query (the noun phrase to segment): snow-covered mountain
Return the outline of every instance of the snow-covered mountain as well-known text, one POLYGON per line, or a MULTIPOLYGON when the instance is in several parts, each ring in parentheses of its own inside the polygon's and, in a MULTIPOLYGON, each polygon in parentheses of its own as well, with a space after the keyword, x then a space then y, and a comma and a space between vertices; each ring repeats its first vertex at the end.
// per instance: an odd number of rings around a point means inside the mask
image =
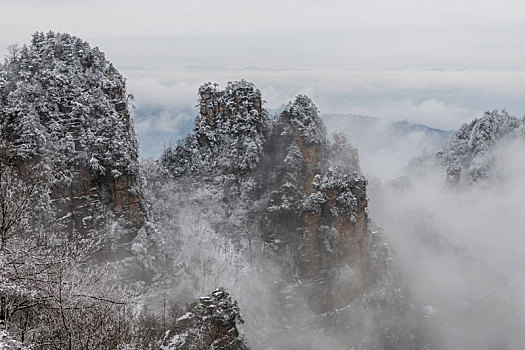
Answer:
MULTIPOLYGON (((13 49, 10 56, 0 68, 0 135, 2 146, 20 167, 30 169, 46 182, 50 190, 47 201, 48 211, 52 211, 48 224, 71 235, 93 235, 110 224, 113 219, 122 218, 122 225, 139 229, 146 218, 142 208, 137 184, 138 168, 138 146, 128 107, 132 98, 126 91, 125 80, 99 49, 90 47, 88 43, 68 34, 50 32, 45 34, 39 32, 34 34, 29 45, 13 49), (34 166, 38 166, 38 175, 34 171, 34 166)), ((126 232, 127 240, 134 236, 126 232)))
MULTIPOLYGON (((33 209, 31 232, 51 228, 66 234, 66 241, 75 242, 86 237, 101 239, 117 251, 126 245, 125 255, 118 256, 112 267, 126 283, 139 291, 142 303, 156 313, 160 295, 170 295, 170 302, 184 304, 220 286, 227 287, 239 302, 247 322, 248 343, 254 346, 291 346, 319 341, 343 344, 349 340, 345 328, 353 328, 351 344, 380 344, 388 334, 400 334, 405 331, 391 322, 403 314, 402 294, 392 276, 390 251, 368 217, 367 181, 361 174, 357 150, 348 144, 344 135, 337 134, 329 141, 324 123, 315 104, 307 96, 299 95, 279 114, 272 116, 264 109, 262 94, 253 84, 245 81, 231 82, 221 91, 216 84, 206 83, 199 90, 199 113, 192 132, 175 146, 166 148, 159 161, 145 161, 139 175, 138 148, 129 108, 132 97, 126 93, 125 80, 98 49, 69 34, 35 33, 30 44, 14 50, 0 69, 0 125, 3 156, 19 169, 28 170, 43 184, 42 195, 33 209), (373 314, 378 324, 362 334, 363 313, 373 314), (266 301, 257 300, 257 295, 265 295, 266 301), (147 233, 140 229, 146 221, 147 233), (337 328, 328 326, 337 320, 337 328)), ((171 330, 180 341, 182 332, 214 328, 218 324, 202 325, 209 317, 203 313, 203 319, 188 327, 176 320, 171 330)), ((21 319, 10 328, 17 337, 25 333, 21 319)), ((197 332, 190 342, 215 342, 197 332)), ((173 338, 160 340, 169 347, 177 342, 173 338)), ((225 331, 235 329, 236 316, 225 331)), ((202 307, 187 312, 205 311, 202 307)))
POLYGON ((525 136, 525 119, 521 119, 511 116, 504 111, 487 112, 480 118, 475 119, 469 123, 463 124, 458 130, 454 132, 445 146, 439 151, 437 155, 443 166, 446 167, 447 179, 450 183, 469 182, 476 182, 489 179, 491 177, 497 176, 498 147, 517 139, 523 139, 525 136))
POLYGON ((424 315, 419 322, 431 349, 464 349, 519 348, 524 341, 522 326, 525 313, 522 290, 524 283, 520 267, 524 264, 523 243, 524 209, 525 169, 523 119, 511 116, 504 111, 491 111, 459 127, 439 152, 415 157, 405 169, 406 176, 390 182, 376 183, 370 189, 370 213, 384 228, 386 237, 398 255, 398 263, 409 286, 412 305, 424 315))

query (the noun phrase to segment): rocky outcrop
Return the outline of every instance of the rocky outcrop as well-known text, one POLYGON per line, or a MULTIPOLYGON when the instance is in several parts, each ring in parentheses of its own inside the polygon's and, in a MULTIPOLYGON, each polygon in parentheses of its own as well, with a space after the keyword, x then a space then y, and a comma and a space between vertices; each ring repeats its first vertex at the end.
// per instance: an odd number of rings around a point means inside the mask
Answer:
POLYGON ((304 281, 315 281, 315 287, 307 292, 307 297, 313 309, 318 312, 324 312, 345 306, 357 295, 365 291, 369 281, 367 270, 369 258, 369 235, 367 211, 366 180, 358 177, 350 178, 337 178, 330 172, 323 177, 318 174, 313 184, 315 191, 307 198, 305 207, 304 222, 304 234, 303 241, 298 248, 298 259, 299 275, 304 281))
MULTIPOLYGON (((262 108, 262 98, 260 92, 255 89, 253 85, 244 81, 234 84, 230 83, 224 91, 218 90, 218 84, 207 83, 200 87, 199 92, 200 101, 199 104, 201 119, 206 119, 210 124, 214 124, 223 118, 234 118, 238 114, 252 113, 254 110, 256 115, 261 116, 263 111, 262 108)), ((258 131, 262 132, 262 126, 259 122, 258 131)))
POLYGON ((516 137, 524 138, 524 119, 519 119, 508 114, 504 111, 498 111, 486 112, 483 117, 475 119, 469 123, 465 123, 456 131, 451 136, 444 148, 437 152, 437 158, 446 170, 446 179, 448 184, 452 185, 456 185, 462 182, 469 183, 474 183, 480 181, 487 180, 496 173, 498 169, 494 169, 497 158, 495 152, 496 146, 505 140, 509 141, 516 137))
POLYGON ((95 234, 98 230, 104 230, 109 222, 118 218, 128 234, 132 232, 132 236, 125 235, 118 238, 119 243, 125 243, 133 237, 133 233, 143 225, 145 216, 140 197, 136 176, 122 175, 117 178, 105 175, 101 176, 92 173, 88 167, 76 166, 71 169, 72 180, 70 185, 50 185, 50 199, 56 220, 55 225, 62 231, 68 234, 70 238, 95 234))
POLYGON ((222 288, 213 291, 210 295, 201 298, 183 315, 177 319, 174 329, 174 333, 167 346, 162 348, 167 350, 204 349, 245 350, 248 349, 236 326, 244 322, 241 316, 239 308, 236 301, 232 299, 228 292, 222 288))
POLYGON ((45 229, 61 230, 70 237, 99 235, 108 225, 117 220, 128 230, 118 240, 127 241, 131 240, 145 220, 145 214, 140 198, 138 182, 138 147, 129 110, 131 97, 126 91, 125 80, 97 48, 92 48, 85 42, 68 34, 50 32, 34 34, 30 44, 12 52, 12 56, 0 68, 0 136, 3 146, 11 150, 19 167, 39 169, 35 175, 47 183, 50 190, 47 205, 40 205, 42 213, 38 219, 38 224, 45 229))
POLYGON ((260 91, 252 84, 243 80, 242 81, 229 83, 224 90, 218 90, 216 84, 206 83, 199 89, 200 105, 200 116, 196 117, 193 135, 189 135, 176 148, 167 148, 161 157, 161 161, 175 176, 179 177, 187 174, 213 176, 231 174, 242 175, 254 170, 259 162, 262 154, 265 137, 265 130, 268 119, 268 113, 261 108, 262 100, 260 91))

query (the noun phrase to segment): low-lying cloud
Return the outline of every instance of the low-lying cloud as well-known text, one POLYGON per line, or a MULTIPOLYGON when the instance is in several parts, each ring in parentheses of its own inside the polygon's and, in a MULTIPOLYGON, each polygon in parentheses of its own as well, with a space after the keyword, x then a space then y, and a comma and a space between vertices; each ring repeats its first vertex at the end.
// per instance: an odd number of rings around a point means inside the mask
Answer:
POLYGON ((525 299, 523 295, 525 280, 522 272, 525 265, 525 238, 522 231, 525 226, 524 181, 525 159, 521 151, 525 145, 523 138, 502 142, 495 148, 496 160, 491 178, 476 184, 452 188, 445 185, 444 169, 432 167, 423 172, 423 176, 411 176, 410 184, 401 186, 390 183, 372 184, 370 189, 371 203, 370 216, 384 228, 384 234, 394 247, 400 268, 406 278, 415 312, 419 315, 420 324, 416 327, 438 349, 519 349, 525 341, 522 328, 525 317, 525 299))

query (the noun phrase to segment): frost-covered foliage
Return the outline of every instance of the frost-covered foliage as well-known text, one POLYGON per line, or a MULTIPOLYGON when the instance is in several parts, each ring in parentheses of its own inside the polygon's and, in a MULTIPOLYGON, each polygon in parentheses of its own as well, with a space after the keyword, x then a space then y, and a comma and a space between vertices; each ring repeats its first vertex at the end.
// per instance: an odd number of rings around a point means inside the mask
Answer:
POLYGON ((71 166, 78 164, 84 166, 95 174, 110 174, 113 169, 129 173, 137 173, 137 144, 128 108, 132 97, 126 93, 125 80, 99 49, 90 47, 88 43, 68 34, 51 32, 46 33, 36 32, 30 44, 19 49, 12 49, 11 55, 0 68, 0 125, 3 141, 14 141, 16 155, 22 160, 40 161, 54 171, 55 180, 68 185, 72 180, 71 166))
POLYGON ((116 348, 133 342, 132 331, 133 318, 126 306, 132 299, 108 273, 103 266, 89 267, 84 264, 93 246, 91 242, 72 244, 56 244, 62 241, 59 236, 27 237, 20 234, 9 239, 0 251, 0 326, 17 340, 30 345, 30 349, 48 349, 50 345, 60 349, 87 349, 116 348), (46 244, 42 242, 56 242, 46 244))
POLYGON ((164 350, 193 350, 203 349, 230 350, 239 350, 248 349, 242 337, 240 337, 236 326, 244 322, 241 316, 240 311, 236 301, 234 301, 225 289, 221 288, 213 291, 209 296, 201 297, 196 305, 185 314, 178 318, 175 327, 175 335, 170 338, 169 344, 160 348, 164 350))
POLYGON ((446 146, 436 154, 447 170, 447 177, 449 181, 458 182, 464 170, 470 182, 476 182, 480 180, 487 179, 493 169, 495 160, 494 147, 497 143, 505 139, 518 136, 524 137, 524 121, 509 115, 504 111, 494 111, 490 112, 486 112, 482 118, 476 118, 472 122, 463 124, 451 137, 446 146))
POLYGON ((278 123, 284 122, 278 119, 284 119, 285 126, 282 135, 294 135, 297 133, 306 143, 321 144, 326 144, 326 128, 319 115, 319 111, 317 107, 310 98, 304 95, 298 95, 293 102, 289 103, 287 107, 276 121, 278 123))
POLYGON ((5 330, 0 330, 0 349, 5 350, 28 350, 28 348, 8 334, 5 330))
POLYGON ((254 169, 260 160, 268 119, 267 113, 262 107, 262 100, 260 91, 251 83, 242 80, 228 83, 224 90, 218 90, 216 84, 206 83, 199 88, 199 96, 200 116, 196 118, 194 130, 194 134, 188 135, 184 141, 180 143, 174 148, 168 148, 162 156, 162 163, 177 176, 190 172, 201 172, 214 170, 220 173, 230 173, 234 172, 242 174, 254 169))
MULTIPOLYGON (((224 178, 203 181, 197 176, 184 176, 174 179, 169 171, 158 162, 148 161, 140 166, 145 177, 144 186, 145 204, 154 228, 139 241, 135 240, 132 250, 137 254, 138 260, 133 267, 138 277, 145 276, 139 290, 143 292, 144 312, 149 312, 159 319, 164 313, 163 300, 168 305, 175 303, 179 305, 191 303, 201 295, 220 286, 225 286, 238 301, 243 314, 247 316, 248 329, 245 334, 267 333, 266 325, 270 324, 269 299, 273 281, 278 280, 278 270, 272 257, 262 257, 273 253, 264 247, 261 240, 258 214, 264 212, 266 201, 250 199, 254 184, 249 176, 238 184, 222 182, 224 178)), ((167 329, 177 330, 172 321, 167 322, 167 329)))
POLYGON ((0 147, 8 148, 17 166, 22 169, 37 169, 48 188, 47 199, 39 202, 37 224, 65 232, 72 237, 79 235, 102 235, 100 231, 108 225, 108 218, 124 217, 123 226, 133 226, 137 229, 141 226, 143 214, 140 207, 140 190, 135 180, 138 175, 138 146, 129 110, 132 98, 126 91, 125 80, 99 49, 90 47, 88 43, 68 34, 51 32, 45 33, 38 32, 33 35, 31 43, 20 48, 13 47, 4 64, 0 65, 0 147), (127 215, 129 211, 133 211, 133 215, 127 215))
POLYGON ((188 303, 206 291, 224 284, 236 297, 241 293, 246 293, 244 280, 257 277, 251 270, 252 264, 261 253, 257 215, 266 202, 249 198, 253 191, 254 181, 248 178, 239 183, 231 182, 225 185, 226 177, 208 182, 192 176, 173 179, 169 171, 157 162, 149 162, 143 166, 145 181, 144 186, 145 204, 154 228, 142 242, 136 242, 132 249, 144 258, 140 265, 151 270, 150 281, 153 287, 146 291, 155 303, 159 294, 169 295, 180 303, 188 303))
POLYGON ((94 262, 93 255, 101 252, 99 242, 88 238, 68 240, 59 232, 34 229, 28 219, 35 217, 35 210, 42 198, 39 177, 33 178, 12 164, 8 154, 0 152, 0 331, 0 345, 9 349, 20 342, 32 349, 112 349, 145 349, 144 344, 157 344, 161 339, 148 339, 142 334, 144 326, 131 312, 134 300, 116 275, 111 273, 116 270, 108 264, 94 262))
POLYGON ((338 173, 330 168, 324 176, 316 175, 313 182, 313 187, 316 191, 306 198, 303 204, 303 210, 309 213, 316 212, 320 212, 321 206, 331 200, 330 196, 335 197, 335 204, 330 211, 331 215, 335 217, 342 216, 349 217, 351 221, 355 221, 358 210, 358 200, 354 192, 360 190, 364 190, 367 183, 365 177, 358 177, 356 173, 350 175, 338 173))

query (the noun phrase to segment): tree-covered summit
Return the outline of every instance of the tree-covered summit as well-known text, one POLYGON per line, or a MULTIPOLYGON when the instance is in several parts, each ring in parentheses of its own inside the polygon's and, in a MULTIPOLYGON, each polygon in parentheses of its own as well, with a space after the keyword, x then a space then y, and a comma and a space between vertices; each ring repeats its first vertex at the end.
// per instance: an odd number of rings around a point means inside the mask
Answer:
MULTIPOLYGON (((12 142, 17 156, 22 159, 43 158, 54 169, 78 163, 88 166, 94 172, 102 174, 110 172, 117 178, 122 171, 135 173, 137 169, 137 160, 138 152, 135 134, 129 111, 131 96, 126 93, 125 80, 122 76, 97 47, 93 48, 86 42, 79 38, 66 33, 51 32, 46 33, 38 32, 34 34, 29 45, 25 45, 20 48, 12 47, 10 55, 0 67, 0 124, 3 142, 12 142)), ((65 169, 56 180, 67 181, 70 175, 65 169)))
POLYGON ((294 100, 288 104, 284 111, 276 118, 276 124, 283 124, 284 128, 283 133, 288 134, 293 134, 297 128, 298 135, 308 143, 323 144, 327 144, 326 134, 327 134, 325 125, 320 116, 318 108, 308 96, 300 94, 296 96, 294 100))
POLYGON ((199 89, 198 107, 200 108, 200 115, 195 119, 194 133, 189 135, 175 147, 170 147, 166 149, 161 158, 162 163, 177 176, 190 172, 199 172, 217 170, 221 173, 234 173, 243 174, 255 168, 260 159, 268 128, 269 117, 267 112, 262 108, 263 101, 260 92, 252 83, 243 80, 228 83, 224 90, 219 90, 217 84, 207 83, 202 85, 199 89))
POLYGON ((113 213, 126 217, 126 222, 137 228, 142 225, 144 216, 139 199, 140 190, 137 185, 138 169, 138 146, 130 111, 132 96, 127 93, 125 79, 99 49, 72 35, 50 31, 46 33, 38 32, 33 35, 30 43, 19 48, 15 46, 10 48, 10 54, 0 66, 0 141, 2 148, 8 150, 18 167, 29 168, 38 165, 40 175, 49 188, 45 209, 47 220, 58 225, 57 229, 73 236, 100 231, 113 213))
POLYGON ((446 168, 448 180, 454 182, 460 181, 460 175, 472 182, 486 179, 490 176, 495 164, 496 158, 494 153, 496 145, 503 140, 518 136, 524 137, 525 133, 524 124, 524 119, 517 118, 510 115, 504 110, 500 111, 495 110, 493 111, 488 111, 480 118, 476 118, 469 123, 465 123, 456 131, 451 136, 448 142, 443 149, 438 152, 437 157, 446 168))

